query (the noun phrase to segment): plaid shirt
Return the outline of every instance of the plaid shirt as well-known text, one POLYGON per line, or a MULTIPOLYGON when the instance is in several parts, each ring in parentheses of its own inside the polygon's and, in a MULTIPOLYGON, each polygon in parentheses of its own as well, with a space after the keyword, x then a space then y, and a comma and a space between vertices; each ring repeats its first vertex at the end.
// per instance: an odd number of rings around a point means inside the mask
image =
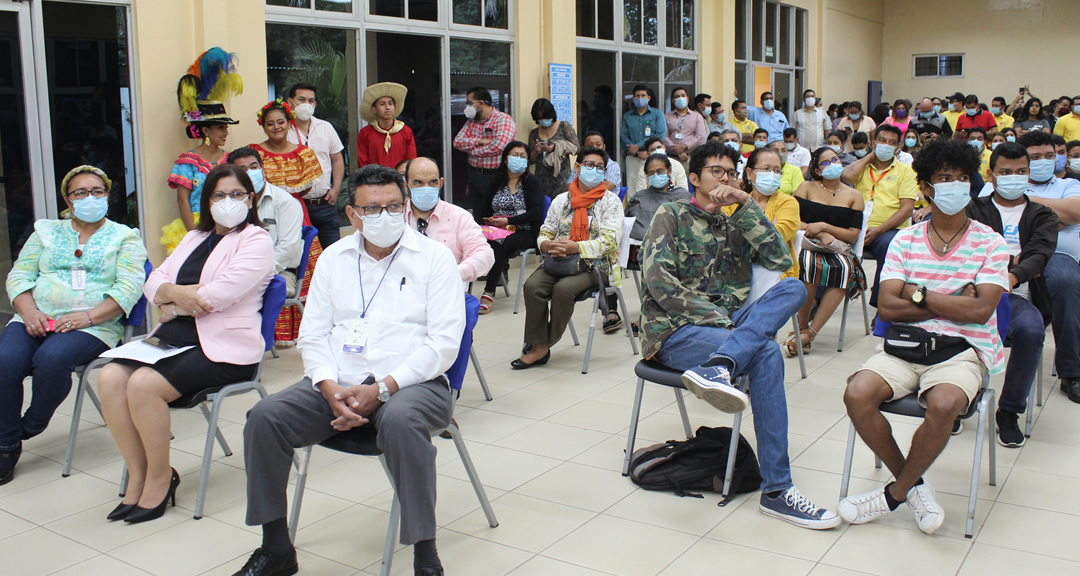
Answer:
POLYGON ((468 120, 455 137, 453 143, 453 147, 468 154, 468 162, 471 167, 484 169, 497 169, 501 163, 501 155, 505 147, 516 135, 517 127, 510 115, 493 109, 491 116, 483 122, 468 120), (477 142, 484 138, 492 138, 491 142, 481 145, 477 142), (491 129, 491 134, 485 135, 485 131, 491 129))

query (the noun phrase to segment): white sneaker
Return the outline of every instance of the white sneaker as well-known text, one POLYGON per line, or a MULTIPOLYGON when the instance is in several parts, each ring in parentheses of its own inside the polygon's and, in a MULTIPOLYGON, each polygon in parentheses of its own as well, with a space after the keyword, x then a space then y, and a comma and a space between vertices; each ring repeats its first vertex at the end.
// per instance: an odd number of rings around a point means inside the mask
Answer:
POLYGON ((885 496, 884 487, 875 491, 855 496, 850 496, 840 501, 837 511, 842 519, 852 524, 864 524, 876 518, 889 514, 890 510, 885 496))
POLYGON ((914 515, 920 530, 927 534, 933 534, 943 525, 945 516, 943 508, 936 502, 934 489, 925 479, 922 484, 915 486, 908 491, 906 503, 914 515))

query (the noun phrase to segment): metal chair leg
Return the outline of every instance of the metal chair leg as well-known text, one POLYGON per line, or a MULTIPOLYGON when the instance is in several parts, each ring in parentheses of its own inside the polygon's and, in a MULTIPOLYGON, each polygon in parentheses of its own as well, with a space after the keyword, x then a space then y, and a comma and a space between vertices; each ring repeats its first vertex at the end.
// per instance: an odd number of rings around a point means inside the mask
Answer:
POLYGON ((634 335, 631 326, 631 322, 628 308, 625 302, 624 296, 619 288, 612 288, 617 297, 618 304, 621 308, 626 319, 625 328, 627 335, 630 340, 632 350, 634 355, 638 355, 640 352, 638 346, 637 338, 634 335))
POLYGON ((1035 406, 1036 388, 1034 382, 1030 388, 1027 402, 1025 430, 1025 438, 1030 438, 1031 432, 1033 425, 1033 418, 1035 406))
POLYGON ((279 354, 276 349, 276 346, 271 348, 270 352, 271 352, 272 357, 276 359, 279 358, 279 354))
POLYGON ((983 395, 978 408, 978 425, 976 433, 975 451, 974 455, 966 523, 965 537, 969 539, 973 537, 974 520, 979 476, 981 467, 982 446, 986 433, 989 428, 989 422, 987 416, 988 408, 987 403, 988 397, 992 395, 987 391, 983 395))
POLYGON ((684 390, 679 388, 673 388, 680 413, 685 435, 689 439, 693 438, 694 434, 690 423, 683 393, 684 390))
POLYGON ((871 335, 871 331, 869 309, 867 302, 866 294, 866 290, 860 290, 860 296, 862 304, 864 325, 865 335, 871 335))
POLYGON ((123 468, 122 475, 120 483, 120 488, 119 497, 125 497, 129 479, 129 472, 125 463, 123 468))
POLYGON ((384 547, 383 559, 380 572, 380 576, 390 576, 393 558, 394 545, 397 540, 397 532, 400 521, 400 502, 397 495, 397 490, 385 459, 385 455, 379 455, 379 460, 385 472, 394 492, 384 547))
POLYGON ((456 425, 451 422, 447 429, 451 435, 478 499, 490 525, 493 529, 499 525, 488 497, 479 477, 460 432, 456 425))
POLYGON ((290 541, 295 544, 299 518, 305 489, 310 459, 313 447, 309 446, 294 453, 294 464, 297 469, 297 477, 294 492, 293 502, 288 521, 290 541))
POLYGON ((76 393, 76 397, 65 457, 65 461, 62 473, 62 477, 69 477, 71 472, 73 456, 79 427, 81 418, 82 406, 88 383, 88 371, 84 369, 81 373, 78 387, 76 393))
POLYGON ((629 469, 635 443, 644 386, 644 379, 638 377, 636 386, 634 402, 632 409, 631 420, 628 435, 627 445, 625 453, 622 475, 629 476, 629 469))
MULTIPOLYGON (((232 456, 232 451, 220 430, 215 425, 214 432, 214 436, 217 440, 223 452, 226 457, 232 456)), ((212 414, 210 410, 206 408, 206 403, 199 404, 199 406, 202 413, 207 422, 211 423, 212 414)), ((210 401, 213 403, 217 402, 216 398, 210 401)))
POLYGON ((1042 407, 1043 402, 1043 389, 1042 385, 1043 381, 1043 367, 1041 358, 1037 368, 1037 375, 1036 384, 1037 388, 1036 401, 1036 406, 1042 407))
POLYGON ((843 303, 843 308, 841 318, 840 332, 838 340, 837 351, 842 352, 843 350, 844 340, 846 332, 847 318, 850 298, 849 300, 846 294, 843 303))
POLYGON ((845 459, 841 482, 840 496, 838 497, 842 500, 847 497, 848 493, 850 479, 856 438, 856 430, 853 423, 849 423, 849 428, 848 439, 845 452, 845 459))
POLYGON ((568 324, 568 328, 573 341, 575 346, 580 346, 580 342, 572 319, 570 319, 568 324))
POLYGON ((487 401, 491 401, 493 399, 491 394, 484 374, 475 351, 474 345, 470 349, 470 358, 486 399, 487 401))
POLYGON ((796 340, 795 339, 797 353, 800 369, 802 379, 807 379, 807 374, 804 353, 801 343, 801 334, 799 330, 798 318, 797 315, 792 315, 792 323, 795 334, 796 340))
POLYGON ((515 296, 515 302, 513 312, 514 314, 518 314, 521 297, 525 280, 525 270, 527 258, 527 254, 521 254, 521 263, 519 271, 519 280, 517 292, 515 296))
POLYGON ((503 282, 504 296, 508 298, 510 297, 508 287, 509 281, 507 272, 504 271, 501 276, 503 282))
POLYGON ((600 305, 601 299, 605 297, 605 291, 601 290, 595 295, 594 302, 590 319, 590 324, 584 359, 583 363, 582 374, 587 374, 589 361, 590 361, 591 349, 595 333, 596 323, 596 318, 600 305))
MULTIPOLYGON (((729 451, 726 466, 722 499, 718 504, 720 506, 726 506, 732 499, 732 487, 734 467, 737 454, 737 450, 741 433, 742 412, 735 413, 729 444, 729 451)), ((749 384, 748 379, 745 375, 736 379, 735 385, 739 390, 747 392, 749 384)))

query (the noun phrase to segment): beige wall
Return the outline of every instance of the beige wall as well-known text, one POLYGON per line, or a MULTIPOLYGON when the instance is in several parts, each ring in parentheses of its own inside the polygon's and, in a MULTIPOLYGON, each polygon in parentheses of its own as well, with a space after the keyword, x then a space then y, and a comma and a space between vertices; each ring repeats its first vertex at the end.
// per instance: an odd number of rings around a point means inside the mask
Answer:
POLYGON ((882 81, 882 39, 885 0, 823 0, 825 6, 821 23, 821 66, 816 67, 821 71, 822 81, 818 93, 827 105, 834 102, 858 100, 866 104, 869 80, 882 81))
MULTIPOLYGON (((550 98, 550 89, 548 79, 548 63, 573 64, 575 76, 580 73, 576 65, 576 27, 575 22, 576 0, 518 0, 515 5, 515 44, 512 71, 515 95, 512 114, 518 126, 517 140, 527 141, 528 135, 536 126, 529 113, 536 98, 550 98)), ((574 87, 572 124, 576 125, 578 96, 575 77, 574 87)))
POLYGON ((138 120, 136 125, 141 151, 141 177, 147 247, 152 262, 159 263, 164 259, 164 251, 159 242, 161 228, 179 216, 175 192, 167 186, 166 180, 177 156, 198 144, 185 136, 176 98, 176 86, 180 77, 197 56, 210 47, 218 46, 239 56, 239 71, 245 82, 244 94, 226 102, 227 111, 241 123, 231 128, 226 148, 231 149, 253 142, 260 142, 266 138, 255 120, 255 113, 265 102, 267 92, 264 11, 265 0, 167 0, 133 0, 135 66, 135 86, 138 120))
POLYGON ((902 97, 913 99, 927 95, 943 96, 956 91, 976 94, 986 104, 996 95, 1012 100, 1020 84, 1030 84, 1031 91, 1045 101, 1063 95, 1073 95, 1080 90, 1075 76, 1063 72, 1076 67, 1069 65, 1070 55, 1063 51, 1068 40, 1074 37, 1080 17, 1080 2, 1073 0, 963 0, 944 2, 937 0, 907 0, 885 3, 884 45, 888 47, 884 60, 884 89, 887 100, 902 97), (913 79, 912 55, 925 53, 964 53, 966 70, 963 79, 913 79), (913 14, 934 15, 919 20, 917 28, 912 27, 913 14))

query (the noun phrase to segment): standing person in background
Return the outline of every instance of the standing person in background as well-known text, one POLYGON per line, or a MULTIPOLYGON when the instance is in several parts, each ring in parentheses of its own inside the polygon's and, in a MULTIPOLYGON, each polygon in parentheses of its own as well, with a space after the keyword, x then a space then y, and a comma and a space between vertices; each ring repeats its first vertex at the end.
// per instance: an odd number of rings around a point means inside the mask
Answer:
POLYGON ((958 118, 954 126, 957 132, 966 132, 960 136, 967 139, 969 135, 965 133, 970 129, 974 127, 982 128, 984 133, 996 128, 996 124, 991 113, 980 108, 978 96, 971 94, 964 99, 964 115, 958 118))
POLYGON ((600 85, 595 88, 592 109, 588 112, 584 123, 581 128, 582 133, 593 131, 599 132, 604 141, 615 141, 614 133, 615 112, 612 106, 613 98, 613 92, 610 86, 600 85))
POLYGON ((707 120, 712 110, 712 104, 711 95, 703 93, 698 93, 694 99, 694 110, 707 120))
POLYGON ((622 150, 625 155, 625 163, 624 168, 628 176, 643 172, 644 162, 649 155, 644 141, 654 136, 663 140, 667 133, 667 124, 663 114, 660 110, 649 105, 649 89, 641 84, 634 86, 632 104, 632 109, 623 116, 621 135, 622 150))
POLYGON ((812 151, 824 146, 827 135, 832 129, 832 122, 827 113, 815 106, 817 99, 815 91, 807 88, 803 93, 803 99, 804 107, 796 110, 793 116, 793 124, 798 133, 798 141, 806 148, 812 151))
MULTIPOLYGON (((572 171, 570 156, 576 155, 578 148, 577 134, 568 122, 557 119, 556 111, 552 103, 546 98, 539 98, 534 103, 531 110, 532 119, 539 126, 530 132, 528 142, 531 149, 531 163, 535 166, 534 174, 540 181, 545 194, 552 198, 567 190, 568 180, 572 171)), ((489 205, 485 204, 482 210, 489 205)))
POLYGON ((473 210, 474 217, 479 222, 479 215, 483 206, 490 202, 491 189, 495 179, 503 150, 508 143, 515 139, 517 127, 510 115, 495 109, 490 91, 482 87, 474 87, 467 92, 464 113, 467 120, 465 124, 455 137, 453 143, 454 148, 468 154, 468 194, 473 210))
POLYGON ((948 109, 940 113, 947 120, 954 132, 957 131, 957 122, 961 115, 965 114, 965 106, 964 104, 965 96, 962 92, 957 92, 947 98, 948 104, 948 109))
POLYGON ((938 138, 951 139, 953 132, 952 127, 945 117, 934 110, 938 107, 930 98, 924 98, 920 104, 917 115, 912 118, 908 128, 917 131, 920 138, 920 144, 925 144, 928 138, 938 138))
POLYGON ((784 113, 775 109, 775 101, 772 92, 764 92, 761 96, 761 107, 748 107, 748 118, 754 121, 758 127, 762 128, 768 131, 768 141, 783 140, 783 131, 791 126, 790 125, 784 113))
POLYGON ((1047 110, 1043 109, 1041 99, 1033 97, 1025 103, 1021 110, 1017 115, 1014 126, 1019 132, 1018 136, 1022 136, 1025 132, 1032 131, 1038 131, 1051 132, 1054 126, 1054 120, 1048 117, 1047 110))
POLYGON ((689 108, 689 101, 687 91, 679 86, 671 91, 671 102, 672 110, 665 115, 667 126, 667 131, 664 142, 668 155, 682 163, 684 170, 688 162, 690 151, 703 142, 708 133, 705 123, 706 114, 691 114, 689 108))
POLYGON ((308 83, 300 83, 290 87, 288 102, 295 114, 292 130, 288 131, 287 138, 290 142, 307 146, 316 154, 323 175, 302 198, 312 224, 317 230, 321 245, 325 248, 340 239, 340 222, 337 209, 337 201, 345 171, 345 164, 342 152, 344 148, 335 128, 328 122, 314 116, 317 95, 315 86, 308 83))
POLYGON ((733 117, 730 121, 733 127, 742 134, 742 153, 748 153, 754 149, 753 139, 753 135, 758 128, 757 124, 748 118, 748 109, 747 104, 743 101, 736 99, 731 106, 733 117))
POLYGON ((903 99, 897 99, 893 105, 891 115, 884 120, 883 124, 893 125, 900 129, 902 133, 906 132, 909 125, 912 119, 909 113, 912 105, 910 100, 903 99))
POLYGON ((1080 140, 1080 96, 1070 99, 1069 113, 1059 119, 1054 127, 1053 134, 1061 136, 1067 141, 1080 140))
POLYGON ((873 133, 877 126, 873 120, 865 116, 861 102, 857 101, 852 101, 848 103, 847 116, 839 122, 837 129, 846 131, 849 135, 849 139, 845 144, 844 152, 853 152, 851 136, 855 133, 861 132, 869 135, 873 133))
POLYGON ((374 164, 395 168, 400 164, 417 157, 416 141, 412 130, 402 122, 396 119, 401 113, 407 94, 407 88, 399 83, 383 82, 366 87, 360 107, 360 116, 368 124, 358 132, 356 147, 358 167, 374 164))
POLYGON ((868 115, 879 127, 891 114, 891 108, 889 104, 883 102, 874 107, 868 115))

